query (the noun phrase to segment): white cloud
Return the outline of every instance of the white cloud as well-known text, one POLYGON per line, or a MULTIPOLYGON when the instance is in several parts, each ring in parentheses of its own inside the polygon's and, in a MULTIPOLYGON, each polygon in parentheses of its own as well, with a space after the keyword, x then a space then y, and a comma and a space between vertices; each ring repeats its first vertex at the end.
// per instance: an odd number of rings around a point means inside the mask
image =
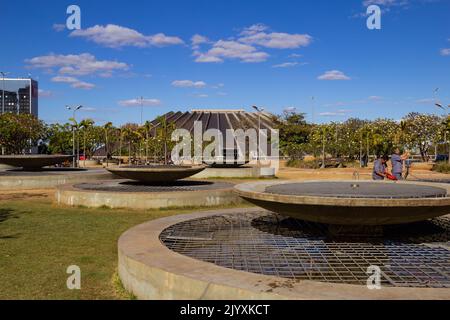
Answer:
POLYGON ((283 112, 287 113, 291 113, 296 112, 297 108, 295 107, 287 107, 283 109, 283 112))
POLYGON ((216 85, 212 86, 213 89, 217 89, 222 88, 225 86, 224 83, 219 83, 216 85))
POLYGON ((203 81, 182 80, 181 80, 176 80, 172 82, 172 86, 177 87, 187 88, 191 87, 198 88, 204 88, 206 85, 207 84, 203 81))
POLYGON ((40 98, 44 98, 53 96, 53 93, 51 91, 47 90, 39 89, 38 92, 38 94, 40 98))
POLYGON ((308 46, 312 42, 312 37, 306 34, 293 34, 272 32, 272 33, 261 32, 249 35, 239 38, 239 41, 248 44, 257 45, 268 48, 283 49, 291 49, 308 46))
POLYGON ((242 36, 248 36, 256 34, 264 31, 268 29, 269 29, 269 27, 263 24, 259 23, 260 24, 255 24, 249 27, 244 28, 242 32, 239 34, 242 36))
MULTIPOLYGON (((268 32, 269 27, 263 24, 255 24, 244 29, 234 38, 230 38, 226 40, 221 39, 217 41, 213 42, 209 50, 205 52, 200 52, 200 44, 207 43, 212 43, 205 37, 197 34, 192 37, 192 42, 193 54, 196 58, 195 61, 202 63, 219 63, 229 59, 236 59, 246 63, 253 62, 251 63, 264 62, 269 58, 269 54, 259 48, 282 49, 294 49, 307 46, 310 44, 313 38, 309 35, 305 34, 294 34, 274 32, 268 32)), ((292 54, 289 58, 299 57, 299 54, 292 54)))
POLYGON ((77 55, 73 54, 65 55, 60 55, 52 54, 45 56, 40 56, 25 60, 29 68, 48 69, 57 69, 58 74, 73 75, 78 76, 96 74, 103 76, 110 76, 115 70, 128 70, 129 66, 125 63, 107 60, 97 60, 96 57, 88 53, 84 53, 77 55))
POLYGON ((297 62, 285 62, 287 63, 283 63, 271 66, 274 68, 286 68, 293 67, 299 65, 299 63, 297 62))
POLYGON ((350 80, 351 78, 347 76, 342 72, 337 70, 332 70, 326 72, 322 75, 317 78, 320 80, 350 80))
POLYGON ((408 4, 408 0, 364 0, 363 2, 363 6, 367 7, 371 5, 376 5, 388 7, 397 6, 403 6, 408 4))
POLYGON ((238 59, 242 62, 252 63, 257 62, 261 62, 266 61, 269 56, 267 53, 258 50, 254 47, 250 45, 240 43, 236 41, 232 41, 218 40, 213 46, 210 50, 203 54, 199 54, 195 62, 223 62, 224 59, 238 59))
POLYGON ((300 54, 294 53, 292 54, 291 54, 287 57, 292 58, 299 58, 303 56, 300 54))
POLYGON ((197 94, 196 97, 199 98, 206 98, 209 96, 206 94, 197 94))
POLYGON ((55 24, 57 23, 53 24, 52 28, 57 32, 61 32, 65 30, 66 26, 65 24, 55 24))
POLYGON ((131 99, 127 100, 122 100, 118 102, 119 105, 127 107, 141 106, 157 106, 161 105, 161 101, 158 99, 131 99))
POLYGON ((216 63, 223 62, 223 59, 209 54, 208 53, 202 54, 199 53, 198 56, 195 61, 201 63, 216 63))
POLYGON ((198 50, 199 49, 201 44, 204 44, 209 42, 209 40, 207 37, 197 34, 195 34, 195 35, 191 37, 191 41, 192 47, 194 50, 198 50))
POLYGON ((436 99, 430 98, 422 98, 424 99, 420 99, 415 101, 417 104, 430 105, 431 103, 433 106, 436 101, 436 99))
POLYGON ((383 100, 383 97, 379 96, 369 96, 368 99, 370 101, 378 101, 383 100))
POLYGON ((345 109, 341 109, 334 112, 325 112, 319 113, 320 116, 329 117, 344 116, 352 111, 350 110, 345 109))
POLYGON ((450 56, 450 48, 443 48, 445 49, 441 49, 440 54, 443 56, 450 56))
POLYGON ((95 86, 94 84, 86 82, 80 81, 78 82, 76 82, 71 85, 74 88, 89 90, 94 88, 95 86))
POLYGON ((112 24, 105 25, 107 26, 98 25, 85 29, 75 30, 69 35, 72 37, 78 37, 85 38, 88 40, 107 47, 116 48, 128 46, 140 47, 140 48, 152 46, 160 47, 172 45, 177 45, 185 43, 180 38, 172 36, 167 36, 162 33, 147 36, 133 29, 112 24))
POLYGON ((66 83, 70 84, 73 88, 89 90, 94 88, 95 86, 94 84, 82 81, 74 77, 68 76, 56 76, 51 79, 52 82, 62 83, 66 83))

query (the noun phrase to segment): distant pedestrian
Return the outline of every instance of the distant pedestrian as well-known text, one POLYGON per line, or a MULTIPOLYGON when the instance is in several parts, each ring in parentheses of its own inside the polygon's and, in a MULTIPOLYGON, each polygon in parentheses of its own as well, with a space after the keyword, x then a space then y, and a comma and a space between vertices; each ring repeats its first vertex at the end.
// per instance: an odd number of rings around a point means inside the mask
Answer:
POLYGON ((368 165, 368 155, 366 154, 364 154, 361 159, 361 166, 363 167, 367 167, 368 165))
POLYGON ((403 164, 405 160, 409 158, 409 154, 410 153, 406 152, 402 154, 399 148, 395 148, 393 153, 391 157, 392 173, 398 181, 403 179, 402 173, 403 175, 403 164))
POLYGON ((389 159, 387 155, 383 155, 382 157, 378 157, 375 161, 374 163, 372 176, 373 180, 384 180, 386 176, 386 172, 387 164, 386 164, 388 160, 389 159))

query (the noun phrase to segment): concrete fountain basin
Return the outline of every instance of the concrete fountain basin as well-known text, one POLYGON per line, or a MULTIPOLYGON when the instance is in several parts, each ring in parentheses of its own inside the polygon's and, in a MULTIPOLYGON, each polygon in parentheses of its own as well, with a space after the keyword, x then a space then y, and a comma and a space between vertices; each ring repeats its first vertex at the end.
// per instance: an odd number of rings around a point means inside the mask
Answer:
POLYGON ((190 177, 204 170, 207 166, 199 165, 190 166, 180 165, 156 165, 152 166, 126 166, 106 168, 110 172, 125 179, 129 179, 146 183, 166 183, 190 177))
POLYGON ((371 226, 410 223, 445 215, 450 213, 450 185, 445 184, 418 182, 352 181, 298 181, 256 182, 240 184, 235 187, 235 192, 244 199, 256 205, 276 213, 302 220, 333 225, 362 225, 371 226))
POLYGON ((44 167, 49 166, 60 164, 66 161, 72 161, 73 157, 72 155, 4 155, 0 157, 0 164, 5 164, 14 167, 20 167, 26 170, 38 170, 44 167))

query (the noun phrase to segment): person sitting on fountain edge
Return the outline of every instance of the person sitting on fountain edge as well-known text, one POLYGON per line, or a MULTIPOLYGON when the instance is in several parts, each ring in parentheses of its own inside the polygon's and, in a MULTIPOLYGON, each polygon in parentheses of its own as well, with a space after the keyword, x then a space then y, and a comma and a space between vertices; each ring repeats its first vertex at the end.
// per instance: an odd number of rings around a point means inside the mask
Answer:
POLYGON ((386 172, 388 157, 387 155, 383 155, 382 157, 378 157, 375 161, 374 163, 372 176, 373 180, 384 180, 384 179, 386 176, 386 172))
POLYGON ((402 175, 403 171, 403 162, 410 157, 408 152, 406 152, 401 155, 400 149, 398 147, 394 149, 394 152, 391 157, 392 171, 393 177, 394 175, 397 180, 401 180, 403 179, 402 175))

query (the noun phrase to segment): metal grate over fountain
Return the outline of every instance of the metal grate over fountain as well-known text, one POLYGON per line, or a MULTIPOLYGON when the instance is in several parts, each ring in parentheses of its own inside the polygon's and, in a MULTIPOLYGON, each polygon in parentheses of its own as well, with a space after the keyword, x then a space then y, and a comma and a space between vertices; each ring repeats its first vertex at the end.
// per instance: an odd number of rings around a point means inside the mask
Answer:
POLYGON ((354 183, 339 181, 321 181, 319 182, 287 183, 267 187, 265 192, 270 193, 283 195, 302 196, 330 197, 345 198, 368 198, 391 199, 437 198, 447 197, 447 190, 439 187, 410 184, 401 184, 393 183, 389 184, 383 183, 384 184, 368 181, 358 181, 354 183))
POLYGON ((233 187, 233 183, 221 182, 199 181, 181 180, 163 184, 160 183, 156 184, 148 184, 135 181, 125 180, 113 180, 109 181, 82 183, 74 185, 74 188, 78 189, 94 191, 123 192, 169 192, 215 190, 231 188, 233 187))
POLYGON ((227 214, 192 220, 173 225, 162 232, 160 236, 161 241, 170 249, 178 253, 223 267, 244 271, 299 280, 309 280, 325 282, 365 285, 368 277, 367 268, 371 265, 378 265, 382 271, 382 285, 394 287, 417 287, 450 288, 450 216, 413 224, 385 227, 383 238, 343 238, 330 235, 326 226, 279 216, 263 210, 257 213, 227 214))

